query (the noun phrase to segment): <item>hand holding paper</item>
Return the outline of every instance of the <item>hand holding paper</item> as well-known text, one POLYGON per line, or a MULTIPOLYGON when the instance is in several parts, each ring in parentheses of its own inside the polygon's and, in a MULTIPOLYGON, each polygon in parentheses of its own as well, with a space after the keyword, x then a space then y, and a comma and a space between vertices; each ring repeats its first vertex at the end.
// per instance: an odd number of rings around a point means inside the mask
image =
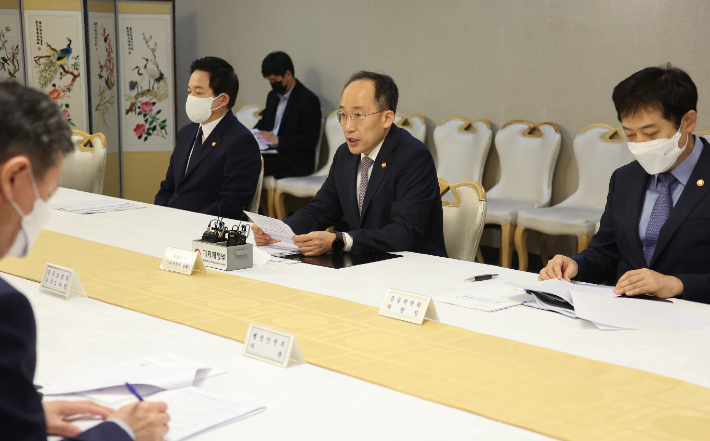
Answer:
POLYGON ((264 233, 269 236, 272 241, 260 244, 257 240, 257 245, 267 245, 271 243, 275 243, 277 241, 281 241, 293 244, 293 237, 295 234, 289 226, 282 221, 278 219, 271 218, 267 216, 263 216, 252 212, 244 211, 244 212, 262 231, 264 233))

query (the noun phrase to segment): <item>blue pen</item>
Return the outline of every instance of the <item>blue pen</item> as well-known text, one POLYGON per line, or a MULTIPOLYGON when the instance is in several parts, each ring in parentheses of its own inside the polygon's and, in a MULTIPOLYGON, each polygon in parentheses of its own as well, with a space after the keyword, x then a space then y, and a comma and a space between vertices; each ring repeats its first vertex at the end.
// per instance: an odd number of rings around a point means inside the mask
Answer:
POLYGON ((145 401, 144 400, 137 391, 134 386, 126 382, 125 384, 129 391, 134 395, 141 401, 145 401))

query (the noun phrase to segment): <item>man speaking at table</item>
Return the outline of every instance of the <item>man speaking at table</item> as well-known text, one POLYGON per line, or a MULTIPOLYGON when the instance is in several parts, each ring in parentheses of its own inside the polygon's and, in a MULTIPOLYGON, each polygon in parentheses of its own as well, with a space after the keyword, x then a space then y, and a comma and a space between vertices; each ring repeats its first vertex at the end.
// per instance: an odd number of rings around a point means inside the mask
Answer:
POLYGON ((616 170, 611 178, 607 202, 598 233, 592 239, 589 248, 570 258, 559 255, 554 257, 540 273, 540 279, 561 278, 597 283, 607 282, 616 284, 614 293, 630 295, 649 294, 662 298, 681 297, 687 300, 710 303, 710 172, 710 145, 705 139, 691 135, 697 123, 697 88, 686 72, 668 65, 663 67, 650 67, 633 74, 615 87, 612 97, 631 152, 637 160, 616 170))
MULTIPOLYGON (((354 74, 348 81, 341 96, 338 118, 342 126, 346 140, 336 151, 328 177, 311 203, 284 221, 297 234, 293 241, 304 255, 311 256, 344 251, 356 254, 395 251, 409 251, 446 257, 443 233, 443 215, 434 161, 425 145, 394 124, 398 95, 398 89, 392 78, 383 74, 362 71, 354 74), (339 222, 344 214, 351 231, 331 233, 323 230, 339 222)), ((254 225, 255 239, 258 246, 276 242, 254 225)))
MULTIPOLYGON (((33 380, 36 362, 36 329, 32 309, 28 299, 0 278, 0 439, 16 441, 46 441, 47 435, 70 436, 73 441, 158 441, 168 430, 168 417, 165 403, 137 402, 116 410, 87 401, 58 401, 42 403, 33 385, 33 380), (95 415, 110 420, 84 432, 64 419, 75 414, 95 415)), ((73 152, 70 129, 58 107, 44 94, 17 84, 0 82, 0 206, 0 259, 7 255, 24 257, 50 214, 48 200, 57 188, 64 154, 73 152)))

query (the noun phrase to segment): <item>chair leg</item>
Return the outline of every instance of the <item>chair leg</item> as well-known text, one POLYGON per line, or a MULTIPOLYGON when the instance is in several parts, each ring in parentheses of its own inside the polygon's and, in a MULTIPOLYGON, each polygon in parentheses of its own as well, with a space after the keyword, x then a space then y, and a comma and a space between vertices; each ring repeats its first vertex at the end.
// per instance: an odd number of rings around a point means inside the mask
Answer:
POLYGON ((514 236, 516 224, 509 223, 501 226, 501 240, 500 263, 501 267, 510 268, 512 263, 512 255, 514 247, 514 236))
POLYGON ((528 265, 528 255, 527 242, 528 230, 518 225, 516 229, 514 238, 516 250, 518 255, 519 263, 519 271, 527 271, 528 265))
POLYGON ((542 259, 543 267, 546 267, 549 261, 549 257, 547 249, 547 239, 546 235, 542 233, 538 233, 539 247, 541 259, 542 259))
POLYGON ((476 262, 481 263, 485 263, 484 260, 480 247, 478 247, 476 252, 475 259, 476 262))
POLYGON ((272 218, 276 218, 275 199, 274 201, 275 197, 276 190, 273 188, 268 190, 268 216, 272 218))
POLYGON ((591 236, 587 234, 583 234, 583 235, 578 236, 578 242, 577 251, 578 253, 582 251, 588 247, 590 243, 591 239, 591 236))
POLYGON ((286 195, 275 190, 274 199, 274 203, 276 211, 276 215, 278 219, 282 220, 286 218, 285 196, 286 195))

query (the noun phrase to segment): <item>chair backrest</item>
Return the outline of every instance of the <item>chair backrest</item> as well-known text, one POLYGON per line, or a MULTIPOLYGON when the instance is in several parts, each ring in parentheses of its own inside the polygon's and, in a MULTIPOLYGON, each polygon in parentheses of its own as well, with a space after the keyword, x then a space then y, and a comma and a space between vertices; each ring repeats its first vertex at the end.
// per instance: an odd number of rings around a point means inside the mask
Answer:
POLYGON ((248 207, 247 206, 247 211, 254 213, 258 213, 260 202, 264 177, 264 159, 261 155, 261 170, 259 176, 255 193, 248 207))
POLYGON ((72 140, 75 145, 74 153, 65 156, 60 176, 59 186, 97 194, 102 194, 106 164, 106 138, 102 133, 90 134, 77 130, 72 130, 72 140))
POLYGON ((245 127, 252 130, 261 118, 263 113, 263 108, 257 105, 246 105, 236 112, 235 116, 245 127))
POLYGON ((582 129, 574 140, 573 147, 578 165, 579 175, 578 187, 575 193, 558 205, 567 206, 590 207, 604 209, 606 202, 610 177, 616 169, 633 161, 634 157, 628 149, 622 129, 602 124, 593 124, 582 129))
POLYGON ((488 191, 488 199, 499 198, 526 200, 536 202, 535 208, 549 205, 551 196, 553 172, 561 144, 561 136, 558 126, 550 121, 537 124, 522 120, 514 120, 507 123, 498 130, 495 139, 496 147, 500 157, 501 175, 499 183, 488 191))
POLYGON ((320 156, 320 151, 322 143, 325 126, 325 117, 323 112, 321 108, 321 118, 320 133, 318 142, 316 146, 315 152, 315 156, 314 173, 318 171, 318 167, 320 156))
POLYGON ((472 121, 457 117, 449 117, 436 127, 433 134, 438 157, 437 173, 439 177, 454 182, 469 180, 481 182, 484 167, 491 144, 492 138, 492 129, 489 121, 484 119, 472 121))
POLYGON ((408 116, 400 113, 395 113, 395 123, 398 127, 406 130, 416 138, 424 143, 426 138, 426 125, 424 117, 418 114, 408 116))
POLYGON ((325 122, 325 133, 328 143, 329 152, 328 153, 328 159, 325 165, 319 170, 314 173, 314 175, 323 176, 327 176, 331 166, 334 155, 338 147, 346 142, 345 136, 341 125, 338 121, 336 115, 337 111, 333 111, 328 117, 325 122))
POLYGON ((450 258, 469 261, 473 261, 476 253, 485 223, 486 213, 486 196, 483 187, 477 182, 469 180, 451 184, 439 178, 440 193, 442 197, 450 190, 454 197, 455 201, 442 200, 444 237, 447 254, 450 258))
POLYGON ((695 135, 703 137, 709 142, 710 142, 710 130, 706 130, 704 131, 694 132, 695 135))

